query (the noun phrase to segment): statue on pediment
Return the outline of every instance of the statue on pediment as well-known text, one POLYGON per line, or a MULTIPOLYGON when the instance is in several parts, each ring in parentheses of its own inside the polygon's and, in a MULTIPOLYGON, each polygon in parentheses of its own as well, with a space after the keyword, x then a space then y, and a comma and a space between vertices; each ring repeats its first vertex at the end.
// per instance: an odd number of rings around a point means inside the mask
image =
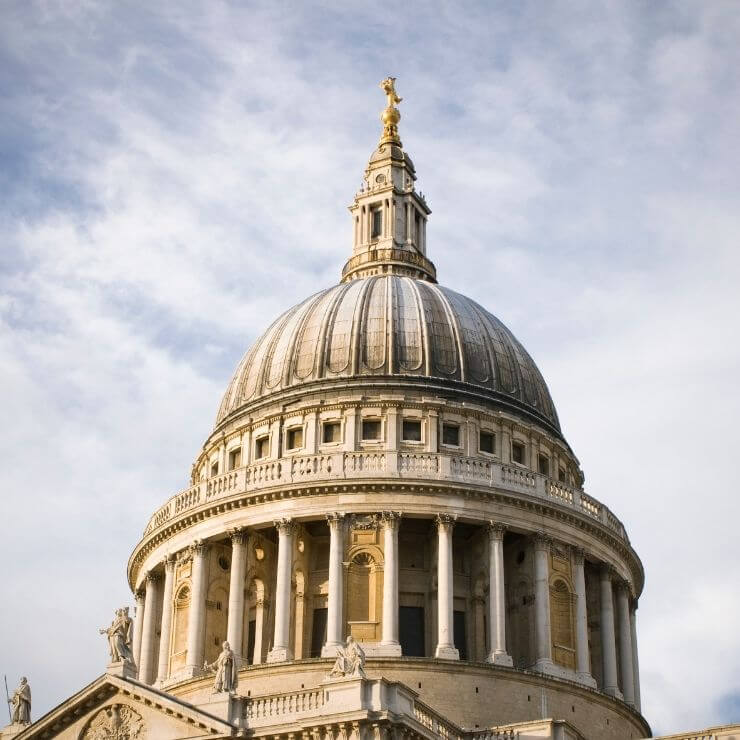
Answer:
POLYGON ((12 723, 16 724, 25 725, 31 724, 31 690, 26 677, 22 677, 19 686, 15 691, 10 702, 12 709, 12 723))
POLYGON ((128 607, 124 607, 116 610, 114 619, 109 628, 103 628, 99 630, 100 634, 105 634, 108 639, 111 658, 111 663, 126 662, 133 663, 132 638, 132 633, 133 621, 130 617, 128 607))

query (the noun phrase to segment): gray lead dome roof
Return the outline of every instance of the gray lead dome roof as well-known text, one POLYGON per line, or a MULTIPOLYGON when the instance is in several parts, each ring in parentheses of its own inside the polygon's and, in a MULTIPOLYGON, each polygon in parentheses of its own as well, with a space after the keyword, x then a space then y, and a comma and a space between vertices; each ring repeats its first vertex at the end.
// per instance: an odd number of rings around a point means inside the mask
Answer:
POLYGON ((525 413, 561 434, 557 414, 544 379, 524 347, 498 319, 474 301, 451 290, 422 279, 385 274, 345 282, 311 296, 279 317, 243 357, 224 395, 217 417, 217 425, 234 413, 278 394, 308 391, 318 383, 358 384, 383 383, 400 388, 410 383, 420 384, 434 393, 465 393, 496 407, 525 413))

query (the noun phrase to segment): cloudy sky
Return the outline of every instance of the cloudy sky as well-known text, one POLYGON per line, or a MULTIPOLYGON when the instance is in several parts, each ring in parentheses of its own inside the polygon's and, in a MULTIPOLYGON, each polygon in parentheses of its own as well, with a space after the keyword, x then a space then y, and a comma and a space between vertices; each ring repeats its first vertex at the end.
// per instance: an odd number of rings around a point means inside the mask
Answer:
POLYGON ((0 485, 3 497, 0 668, 11 684, 28 674, 37 717, 102 672, 108 652, 96 629, 110 622, 113 608, 132 601, 125 581, 125 563, 152 510, 186 484, 191 463, 211 428, 222 392, 242 353, 276 315, 308 294, 335 283, 350 248, 349 204, 380 133, 381 78, 395 74, 403 98, 401 133, 431 207, 429 250, 443 284, 467 293, 499 316, 528 348, 548 380, 566 435, 586 470, 586 489, 622 517, 648 574, 638 616, 644 713, 657 733, 740 720, 740 552, 737 535, 740 501, 737 479, 740 281, 740 8, 734 2, 284 3, 5 0, 0 7, 0 485))

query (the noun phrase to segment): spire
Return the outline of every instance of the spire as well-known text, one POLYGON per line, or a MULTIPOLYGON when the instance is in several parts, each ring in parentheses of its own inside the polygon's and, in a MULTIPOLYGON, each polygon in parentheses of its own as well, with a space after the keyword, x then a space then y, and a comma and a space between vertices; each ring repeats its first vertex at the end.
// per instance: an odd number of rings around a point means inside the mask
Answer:
POLYGON ((426 258, 426 221, 431 212, 422 193, 415 191, 416 172, 410 157, 403 151, 398 129, 401 114, 395 106, 403 100, 395 91, 395 77, 388 77, 379 84, 387 97, 387 105, 381 115, 383 131, 378 147, 370 157, 361 186, 349 208, 353 221, 353 253, 342 270, 342 282, 377 274, 399 274, 436 282, 436 271, 432 262, 426 258))

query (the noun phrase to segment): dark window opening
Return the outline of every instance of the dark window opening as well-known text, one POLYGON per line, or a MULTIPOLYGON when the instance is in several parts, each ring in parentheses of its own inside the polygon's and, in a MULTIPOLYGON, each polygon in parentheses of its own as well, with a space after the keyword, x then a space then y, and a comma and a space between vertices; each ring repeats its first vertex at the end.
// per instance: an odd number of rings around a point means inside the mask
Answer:
POLYGON ((403 420, 402 429, 402 437, 404 441, 421 441, 421 421, 417 420, 403 420))
POLYGON ((239 467, 241 462, 241 448, 237 448, 230 451, 229 454, 229 470, 233 470, 239 467))
POLYGON ((219 471, 219 467, 218 462, 214 462, 211 466, 210 473, 211 477, 216 476, 218 475, 219 471))
POLYGON ((565 468, 561 467, 560 467, 558 471, 558 478, 559 482, 561 482, 565 483, 566 481, 566 472, 565 468))
POLYGON ((382 235, 382 211, 379 207, 371 211, 371 238, 376 239, 382 235))
POLYGON ((549 472, 550 462, 548 457, 543 454, 538 454, 538 472, 543 475, 549 476, 549 472))
POLYGON ((328 422, 323 424, 323 435, 322 437, 323 443, 335 443, 340 441, 341 437, 341 426, 339 422, 328 422))
POLYGON ((442 438, 443 444, 451 446, 459 446, 460 430, 459 426, 451 424, 443 424, 443 429, 442 438))
POLYGON ((289 429, 287 433, 287 449, 291 450, 301 448, 303 445, 303 428, 295 428, 293 429, 289 429))
POLYGON ((481 431, 479 437, 479 451, 490 454, 495 454, 495 434, 488 432, 481 431))
POLYGON ((253 653, 255 647, 256 629, 256 619, 251 619, 248 624, 247 639, 247 647, 246 654, 253 664, 255 663, 255 657, 253 653))
POLYGON ((453 616, 453 631, 455 647, 458 649, 460 660, 467 660, 466 620, 466 615, 464 611, 454 611, 453 616))
POLYGON ((321 657, 321 651, 326 639, 327 631, 327 627, 328 609, 325 607, 313 609, 313 618, 310 657, 313 658, 321 657))
POLYGON ((267 457, 269 450, 269 437, 265 436, 260 438, 255 441, 255 458, 258 459, 262 458, 267 457))
POLYGON ((514 440, 512 443, 512 461, 519 464, 524 464, 525 458, 525 449, 523 444, 514 440))
POLYGON ((362 440, 377 440, 381 439, 381 424, 380 420, 362 420, 362 440))

